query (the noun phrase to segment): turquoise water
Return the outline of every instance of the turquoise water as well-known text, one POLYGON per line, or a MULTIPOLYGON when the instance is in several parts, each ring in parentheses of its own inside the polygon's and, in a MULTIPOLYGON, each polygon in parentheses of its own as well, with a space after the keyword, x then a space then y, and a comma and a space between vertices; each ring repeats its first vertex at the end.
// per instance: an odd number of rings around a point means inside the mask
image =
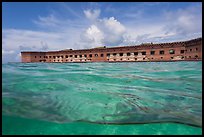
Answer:
POLYGON ((3 100, 2 111, 2 128, 3 134, 96 134, 202 134, 202 62, 143 62, 139 63, 62 63, 58 64, 52 63, 10 63, 2 65, 2 96, 3 100))

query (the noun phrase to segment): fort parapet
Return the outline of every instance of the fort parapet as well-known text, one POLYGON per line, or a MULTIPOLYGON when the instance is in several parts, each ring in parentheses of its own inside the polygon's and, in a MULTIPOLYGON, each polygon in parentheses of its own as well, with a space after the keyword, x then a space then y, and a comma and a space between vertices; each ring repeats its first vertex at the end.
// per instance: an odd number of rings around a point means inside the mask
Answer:
POLYGON ((151 61, 171 61, 194 60, 202 60, 202 38, 196 38, 198 39, 194 39, 186 41, 166 43, 161 43, 157 44, 149 43, 131 46, 109 47, 100 47, 89 49, 72 50, 72 49, 56 51, 41 52, 35 51, 37 52, 25 51, 21 52, 22 63, 23 62, 49 62, 47 63, 56 62, 128 62, 151 61))

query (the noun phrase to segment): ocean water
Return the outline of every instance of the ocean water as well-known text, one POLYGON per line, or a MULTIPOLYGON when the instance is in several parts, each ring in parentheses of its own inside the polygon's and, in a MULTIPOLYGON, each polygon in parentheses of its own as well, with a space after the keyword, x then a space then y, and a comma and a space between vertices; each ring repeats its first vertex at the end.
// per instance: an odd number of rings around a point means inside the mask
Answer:
POLYGON ((188 62, 152 62, 118 63, 24 63, 12 63, 2 64, 2 135, 10 134, 15 135, 19 134, 23 135, 54 134, 58 135, 71 134, 85 134, 89 135, 96 134, 107 134, 112 135, 116 134, 149 135, 156 135, 160 134, 169 135, 187 135, 202 134, 202 61, 192 62, 188 62))

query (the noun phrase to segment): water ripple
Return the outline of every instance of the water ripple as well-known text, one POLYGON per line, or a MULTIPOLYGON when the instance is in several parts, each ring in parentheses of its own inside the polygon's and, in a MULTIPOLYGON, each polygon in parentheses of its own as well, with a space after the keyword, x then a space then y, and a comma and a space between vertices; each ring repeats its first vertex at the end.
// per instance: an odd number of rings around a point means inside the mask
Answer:
POLYGON ((202 127, 202 66, 202 62, 142 62, 140 63, 63 63, 59 64, 53 63, 10 63, 2 65, 3 107, 3 114, 8 115, 45 120, 60 123, 79 121, 95 123, 116 124, 135 124, 161 122, 172 122, 185 124, 202 127))

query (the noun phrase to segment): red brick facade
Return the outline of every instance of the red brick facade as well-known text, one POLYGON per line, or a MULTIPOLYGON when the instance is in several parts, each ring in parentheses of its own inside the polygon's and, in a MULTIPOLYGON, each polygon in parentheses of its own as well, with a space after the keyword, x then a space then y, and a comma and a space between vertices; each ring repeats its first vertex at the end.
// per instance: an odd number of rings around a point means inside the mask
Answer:
POLYGON ((198 38, 192 40, 180 42, 165 43, 155 44, 152 43, 148 44, 142 44, 134 46, 112 47, 108 48, 104 47, 90 49, 74 50, 49 51, 47 52, 26 52, 28 51, 21 52, 22 62, 122 62, 131 61, 135 62, 140 61, 166 61, 189 60, 201 60, 202 58, 202 38, 198 38))

